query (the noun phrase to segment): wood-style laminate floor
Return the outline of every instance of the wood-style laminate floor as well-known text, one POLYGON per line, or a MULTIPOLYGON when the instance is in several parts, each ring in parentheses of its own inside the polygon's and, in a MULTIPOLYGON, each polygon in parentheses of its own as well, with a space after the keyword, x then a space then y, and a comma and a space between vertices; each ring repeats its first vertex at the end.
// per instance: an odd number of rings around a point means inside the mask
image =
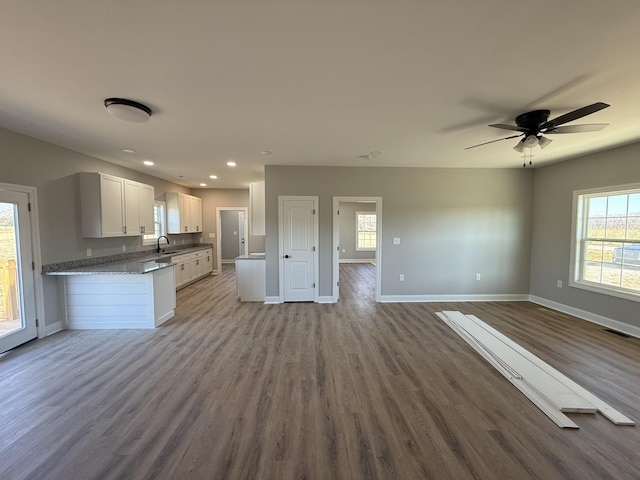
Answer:
POLYGON ((0 479, 363 479, 640 479, 640 427, 617 427, 599 415, 571 415, 581 429, 561 430, 432 313, 439 310, 456 310, 477 315, 636 421, 640 421, 640 340, 607 333, 601 327, 527 303, 374 304, 372 265, 342 265, 340 301, 336 305, 306 303, 274 305, 240 302, 236 299, 233 268, 179 291, 176 317, 154 331, 66 331, 0 355, 0 479))

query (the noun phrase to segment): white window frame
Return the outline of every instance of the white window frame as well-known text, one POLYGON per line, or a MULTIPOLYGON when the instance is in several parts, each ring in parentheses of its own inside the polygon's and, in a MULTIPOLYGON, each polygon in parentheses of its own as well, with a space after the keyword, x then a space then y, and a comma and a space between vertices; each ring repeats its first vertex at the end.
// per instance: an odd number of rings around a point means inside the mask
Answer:
POLYGON ((586 209, 587 200, 593 197, 640 193, 640 183, 631 184, 573 191, 572 223, 572 236, 570 260, 569 286, 634 301, 640 302, 640 291, 608 285, 586 280, 583 277, 583 265, 584 245, 586 241, 600 240, 615 243, 640 243, 640 239, 589 238, 586 236, 588 219, 586 209))
POLYGON ((147 234, 142 236, 142 245, 145 246, 156 245, 158 237, 163 235, 167 235, 167 222, 166 207, 166 203, 162 201, 154 201, 154 234, 147 234), (160 232, 155 232, 155 208, 161 208, 162 212, 159 223, 160 223, 160 232))
MULTIPOLYGON (((355 224, 355 251, 376 251, 378 239, 376 235, 376 246, 372 247, 359 247, 359 234, 361 230, 358 229, 359 217, 361 215, 371 215, 376 217, 376 227, 378 219, 376 211, 356 211, 355 224)), ((371 231, 363 230, 361 232, 371 232, 377 235, 377 228, 371 231)))

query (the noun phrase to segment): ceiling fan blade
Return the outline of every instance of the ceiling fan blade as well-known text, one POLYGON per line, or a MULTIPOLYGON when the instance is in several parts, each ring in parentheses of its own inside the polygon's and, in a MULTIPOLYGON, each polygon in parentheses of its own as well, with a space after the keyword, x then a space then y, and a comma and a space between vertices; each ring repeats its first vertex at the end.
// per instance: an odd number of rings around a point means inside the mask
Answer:
POLYGON ((598 102, 593 104, 583 107, 568 113, 555 118, 544 123, 540 127, 540 129, 548 129, 573 121, 601 110, 610 106, 610 105, 602 102, 598 102))
POLYGON ((465 148, 465 150, 485 145, 493 143, 500 141, 507 140, 523 136, 520 133, 519 135, 515 135, 490 141, 478 144, 471 146, 465 148))
POLYGON ((523 132, 527 132, 529 130, 515 125, 503 124, 491 124, 487 126, 503 129, 523 132))
POLYGON ((554 134, 577 133, 590 132, 599 131, 603 129, 609 125, 608 123, 597 123, 595 124, 583 124, 562 126, 549 129, 544 132, 546 134, 554 134))

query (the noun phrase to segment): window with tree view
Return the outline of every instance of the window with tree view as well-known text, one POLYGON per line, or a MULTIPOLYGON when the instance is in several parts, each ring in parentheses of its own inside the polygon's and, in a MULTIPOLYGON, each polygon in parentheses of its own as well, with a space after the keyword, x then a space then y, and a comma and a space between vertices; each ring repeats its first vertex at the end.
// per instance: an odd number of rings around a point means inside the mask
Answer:
POLYGON ((575 286, 587 288, 636 300, 640 300, 640 185, 614 189, 606 191, 576 192, 576 241, 574 258, 575 276, 575 286))
POLYGON ((356 212, 356 251, 371 250, 376 250, 376 213, 366 212, 356 212))

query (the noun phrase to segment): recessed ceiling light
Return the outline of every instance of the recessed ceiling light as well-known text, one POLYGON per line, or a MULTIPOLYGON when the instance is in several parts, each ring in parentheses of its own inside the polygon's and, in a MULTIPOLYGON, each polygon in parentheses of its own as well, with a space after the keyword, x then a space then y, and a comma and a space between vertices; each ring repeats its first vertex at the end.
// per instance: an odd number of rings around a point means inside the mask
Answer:
POLYGON ((209 177, 210 179, 214 179, 214 180, 218 178, 217 175, 210 175, 209 177))
POLYGON ((145 160, 143 163, 148 166, 153 166, 154 164, 154 162, 149 160, 145 160))
POLYGON ((200 186, 203 187, 207 186, 207 184, 205 183, 200 183, 200 186))
POLYGON ((145 105, 132 100, 119 98, 109 98, 104 100, 104 104, 109 114, 119 119, 131 122, 141 123, 148 121, 152 114, 151 109, 145 105))
POLYGON ((272 153, 271 151, 263 150, 265 151, 261 151, 260 154, 263 155, 271 155, 272 153))
POLYGON ((136 153, 135 150, 129 149, 122 149, 121 151, 125 153, 129 153, 131 154, 136 153))
POLYGON ((230 167, 234 167, 238 164, 234 161, 229 161, 225 164, 230 167))

